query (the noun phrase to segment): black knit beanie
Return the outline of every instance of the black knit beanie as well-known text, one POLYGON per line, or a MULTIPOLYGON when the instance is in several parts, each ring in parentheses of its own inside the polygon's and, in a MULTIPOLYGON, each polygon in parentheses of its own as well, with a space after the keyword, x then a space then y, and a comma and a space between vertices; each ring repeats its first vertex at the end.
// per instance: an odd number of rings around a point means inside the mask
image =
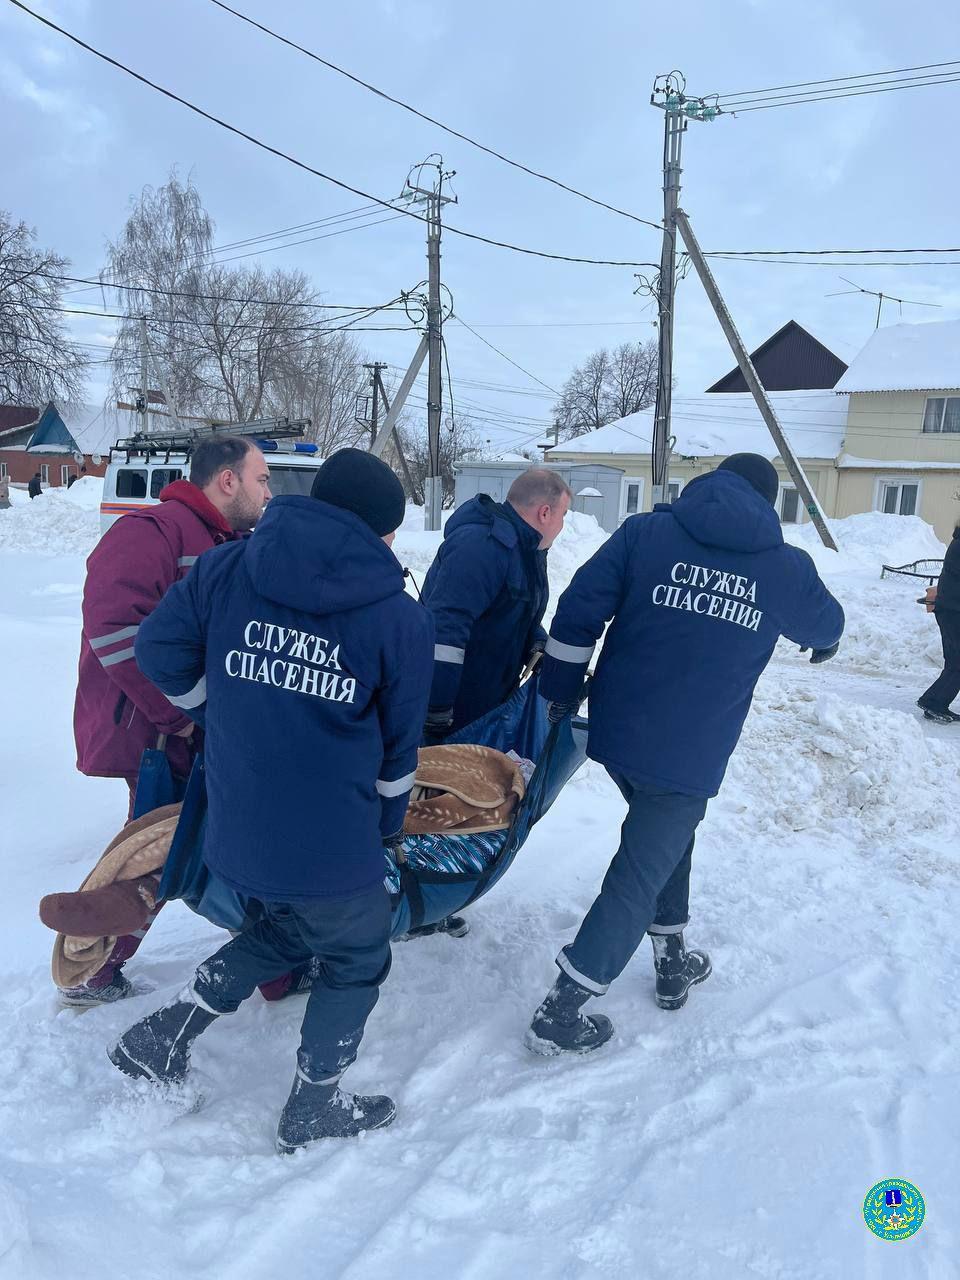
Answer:
POLYGON ((770 461, 760 455, 752 453, 738 453, 727 457, 716 469, 731 471, 748 481, 754 489, 772 505, 776 504, 779 488, 779 482, 776 470, 770 461))
POLYGON ((311 489, 311 497, 358 515, 380 538, 395 531, 403 521, 405 509, 405 496, 401 482, 389 467, 377 457, 358 449, 346 448, 333 454, 319 468, 311 489))

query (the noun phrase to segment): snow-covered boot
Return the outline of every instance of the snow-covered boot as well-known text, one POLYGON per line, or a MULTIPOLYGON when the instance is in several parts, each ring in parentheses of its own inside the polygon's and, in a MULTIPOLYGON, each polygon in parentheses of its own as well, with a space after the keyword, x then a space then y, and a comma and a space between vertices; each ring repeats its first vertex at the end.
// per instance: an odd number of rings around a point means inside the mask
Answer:
POLYGON ((58 992, 60 1003, 66 1006, 83 1008, 112 1003, 130 996, 133 992, 133 986, 118 967, 107 983, 99 987, 82 985, 71 988, 60 988, 58 992))
POLYGON ((396 1107, 392 1099, 385 1096, 363 1096, 346 1093, 338 1087, 339 1076, 320 1082, 309 1081, 298 1069, 292 1089, 279 1120, 276 1146, 279 1153, 290 1154, 320 1139, 354 1137, 365 1131, 386 1127, 395 1119, 396 1107))
POLYGON ((674 1010, 681 1008, 687 1000, 690 987, 704 981, 712 971, 711 961, 706 953, 696 950, 686 951, 682 932, 670 934, 651 934, 656 976, 656 1002, 661 1009, 674 1010))
POLYGON ((584 1054, 600 1047, 610 1039, 614 1030, 612 1022, 603 1015, 583 1015, 579 1009, 592 995, 561 970, 556 982, 535 1013, 525 1037, 525 1046, 533 1052, 545 1056, 552 1056, 564 1053, 584 1054))
POLYGON ((190 1064, 190 1049, 195 1038, 214 1021, 218 1015, 197 1003, 192 988, 187 986, 169 1003, 128 1029, 108 1054, 111 1061, 119 1070, 132 1077, 146 1079, 158 1084, 179 1085, 185 1080, 190 1064))

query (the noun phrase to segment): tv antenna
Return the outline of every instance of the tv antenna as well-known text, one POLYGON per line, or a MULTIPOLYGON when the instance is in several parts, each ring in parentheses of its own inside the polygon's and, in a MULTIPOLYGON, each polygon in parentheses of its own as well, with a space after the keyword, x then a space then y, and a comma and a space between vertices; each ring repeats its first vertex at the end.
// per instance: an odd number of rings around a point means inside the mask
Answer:
POLYGON ((942 308, 942 304, 933 303, 904 299, 885 293, 866 289, 843 277, 839 277, 842 281, 852 286, 849 290, 837 292, 825 295, 826 297, 845 296, 855 293, 876 297, 878 301, 878 305, 875 326, 875 331, 879 326, 883 305, 885 301, 898 303, 900 310, 899 314, 902 318, 902 305, 942 308))

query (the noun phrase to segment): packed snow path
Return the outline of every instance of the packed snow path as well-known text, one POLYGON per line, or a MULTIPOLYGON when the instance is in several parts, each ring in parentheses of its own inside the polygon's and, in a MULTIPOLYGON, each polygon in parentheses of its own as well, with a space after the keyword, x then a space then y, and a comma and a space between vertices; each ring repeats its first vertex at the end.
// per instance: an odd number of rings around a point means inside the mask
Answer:
MULTIPOLYGON (((59 1011, 49 984, 50 935, 36 917, 41 894, 77 885, 123 816, 123 785, 75 774, 70 730, 84 542, 93 526, 54 506, 39 510, 0 513, 0 674, 4 727, 0 749, 6 888, 0 904, 0 1277, 88 1280, 107 1274, 273 1280, 277 1277, 580 1277, 658 1276, 666 1280, 940 1280, 958 1274, 958 953, 960 732, 923 723, 912 703, 936 672, 936 627, 913 602, 917 584, 878 578, 880 547, 903 529, 916 555, 932 553, 924 526, 892 517, 845 522, 864 545, 831 562, 830 582, 849 613, 848 637, 835 662, 815 668, 786 646, 766 673, 721 796, 711 804, 696 850, 690 940, 710 950, 715 973, 678 1014, 657 1010, 647 946, 600 1004, 618 1026, 615 1040, 591 1060, 538 1061, 520 1043, 532 1010, 556 973, 551 960, 589 905, 615 844, 624 804, 602 770, 588 764, 533 835, 508 877, 471 911, 472 932, 462 941, 439 936, 394 947, 394 966, 348 1084, 395 1095, 400 1115, 390 1130, 283 1160, 272 1153, 276 1120, 292 1078, 302 999, 270 1007, 257 998, 207 1032, 193 1053, 207 1104, 186 1116, 117 1076, 104 1050, 128 1024, 175 990, 223 935, 175 903, 163 913, 128 972, 149 991, 110 1009, 59 1011), (859 1208, 869 1185, 889 1175, 911 1179, 927 1197, 927 1223, 913 1240, 886 1245, 866 1231, 859 1208), (21 533, 4 545, 3 520, 15 516, 21 533)), ((552 556, 555 592, 601 539, 591 521, 577 521, 552 556)), ((433 553, 431 536, 404 531, 397 549, 420 572, 433 553)))

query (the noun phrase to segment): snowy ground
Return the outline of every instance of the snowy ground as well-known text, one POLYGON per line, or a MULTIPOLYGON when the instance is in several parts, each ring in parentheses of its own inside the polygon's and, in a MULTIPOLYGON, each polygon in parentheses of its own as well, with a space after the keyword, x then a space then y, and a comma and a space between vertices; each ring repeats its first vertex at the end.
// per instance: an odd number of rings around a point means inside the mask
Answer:
MULTIPOLYGON (((123 785, 75 774, 70 726, 84 554, 96 536, 95 496, 75 489, 0 513, 0 682, 5 729, 0 748, 6 887, 0 905, 0 1277, 98 1277, 354 1278, 658 1277, 662 1280, 940 1280, 960 1274, 957 1123, 960 1052, 957 930, 960 732, 924 724, 912 704, 937 671, 936 626, 913 601, 918 585, 879 577, 879 563, 938 553, 931 532, 917 520, 871 515, 840 523, 842 556, 817 555, 849 615, 848 637, 836 661, 816 668, 785 647, 766 673, 722 795, 712 803, 697 846, 691 939, 710 948, 716 973, 675 1016, 654 1007, 649 953, 644 948, 602 1004, 619 1036, 592 1060, 540 1062, 520 1045, 532 1009, 554 976, 552 958, 590 903, 615 843, 624 805, 601 769, 587 765, 529 841, 508 877, 472 911, 473 932, 461 942, 439 937, 396 947, 394 969, 349 1082, 354 1089, 389 1089, 401 1108, 392 1130, 285 1160, 272 1154, 276 1118, 291 1081, 301 1004, 254 1001, 205 1035, 194 1055, 209 1101, 197 1115, 179 1116, 119 1078, 103 1052, 122 1029, 172 992, 218 941, 217 931, 175 904, 163 913, 129 972, 152 990, 113 1009, 59 1011, 47 977, 51 937, 35 915, 41 894, 77 885, 124 813, 123 785), (911 1179, 927 1197, 927 1222, 917 1237, 894 1245, 873 1238, 859 1212, 867 1188, 891 1175, 911 1179)), ((555 592, 602 538, 594 524, 580 516, 550 556, 555 592)), ((421 581, 435 542, 410 519, 396 547, 421 581)))

